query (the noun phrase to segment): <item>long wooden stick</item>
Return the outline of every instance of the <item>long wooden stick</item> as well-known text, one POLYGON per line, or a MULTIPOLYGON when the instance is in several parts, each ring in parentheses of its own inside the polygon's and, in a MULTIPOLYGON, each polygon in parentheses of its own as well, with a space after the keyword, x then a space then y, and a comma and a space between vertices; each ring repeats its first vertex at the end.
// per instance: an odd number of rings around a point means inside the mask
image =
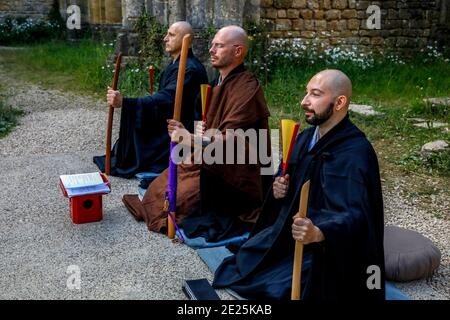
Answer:
MULTIPOLYGON (((181 110, 183 90, 187 58, 192 39, 192 34, 186 34, 183 38, 178 73, 175 101, 173 119, 179 121, 180 121, 181 117, 181 110)), ((175 227, 171 219, 168 219, 168 235, 169 239, 173 239, 175 236, 175 227)), ((175 212, 171 212, 174 219, 175 217, 175 212)))
MULTIPOLYGON (((114 110, 114 107, 110 105, 109 108, 108 119, 106 139, 106 146, 105 169, 105 174, 110 176, 111 158, 111 146, 112 130, 114 110)), ((112 83, 112 90, 117 90, 118 83, 121 63, 122 55, 120 51, 116 60, 113 82, 112 83)))
MULTIPOLYGON (((303 248, 303 244, 297 240, 295 244, 294 262, 292 278, 292 285, 291 300, 300 300, 301 292, 301 274, 302 268, 303 248)), ((301 191, 300 200, 299 212, 297 216, 301 218, 305 218, 307 214, 308 203, 310 184, 310 179, 303 184, 301 191)))
POLYGON ((148 73, 149 71, 149 94, 152 95, 153 93, 153 67, 151 64, 149 67, 148 73))

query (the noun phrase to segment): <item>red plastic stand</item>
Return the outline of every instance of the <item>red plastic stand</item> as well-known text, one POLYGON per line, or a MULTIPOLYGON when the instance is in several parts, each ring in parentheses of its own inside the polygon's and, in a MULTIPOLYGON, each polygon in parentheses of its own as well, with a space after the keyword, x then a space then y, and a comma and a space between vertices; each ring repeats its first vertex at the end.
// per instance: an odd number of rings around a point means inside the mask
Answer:
MULTIPOLYGON (((79 196, 76 196, 69 198, 70 209, 70 213, 73 223, 78 224, 101 221, 103 217, 102 208, 102 196, 107 193, 100 193, 96 194, 91 194, 79 196)), ((67 193, 60 179, 59 183, 63 193, 65 197, 68 197, 67 193)), ((105 175, 101 173, 101 176, 104 182, 111 188, 111 186, 108 180, 105 175)))

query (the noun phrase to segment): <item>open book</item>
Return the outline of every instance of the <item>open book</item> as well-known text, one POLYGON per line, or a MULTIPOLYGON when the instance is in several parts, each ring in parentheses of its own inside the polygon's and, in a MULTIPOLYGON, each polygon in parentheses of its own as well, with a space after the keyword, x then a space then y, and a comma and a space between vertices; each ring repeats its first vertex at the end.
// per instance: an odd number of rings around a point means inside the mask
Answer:
POLYGON ((101 194, 108 193, 111 191, 109 183, 104 176, 97 172, 89 173, 66 175, 62 175, 59 177, 61 186, 66 193, 69 198, 76 196, 86 195, 91 194, 101 194))

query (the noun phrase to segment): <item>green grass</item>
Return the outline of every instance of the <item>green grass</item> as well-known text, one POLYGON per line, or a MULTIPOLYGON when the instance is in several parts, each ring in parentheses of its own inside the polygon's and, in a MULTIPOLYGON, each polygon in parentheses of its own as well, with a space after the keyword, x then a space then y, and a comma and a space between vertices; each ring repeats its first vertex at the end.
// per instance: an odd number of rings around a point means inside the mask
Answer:
MULTIPOLYGON (((48 88, 56 88, 96 96, 105 96, 107 86, 111 86, 114 67, 113 43, 97 43, 90 40, 82 40, 75 43, 70 43, 62 41, 55 41, 28 46, 23 50, 4 50, 0 53, 3 59, 3 67, 20 77, 48 88)), ((130 96, 138 96, 143 95, 147 92, 149 85, 148 74, 136 63, 128 63, 126 70, 121 70, 119 80, 119 88, 123 94, 130 96)), ((157 89, 157 78, 159 70, 154 70, 154 90, 157 89)))
POLYGON ((89 40, 85 40, 78 43, 70 43, 59 41, 54 41, 30 46, 26 46, 24 50, 5 50, 1 52, 4 63, 4 67, 12 71, 20 77, 46 87, 59 88, 65 90, 80 91, 90 93, 96 93, 106 86, 106 72, 100 68, 105 65, 106 57, 112 51, 108 46, 94 45, 89 40))
POLYGON ((16 126, 17 122, 19 116, 23 115, 23 112, 14 108, 5 105, 3 101, 1 99, 0 101, 0 138, 4 137, 16 126))

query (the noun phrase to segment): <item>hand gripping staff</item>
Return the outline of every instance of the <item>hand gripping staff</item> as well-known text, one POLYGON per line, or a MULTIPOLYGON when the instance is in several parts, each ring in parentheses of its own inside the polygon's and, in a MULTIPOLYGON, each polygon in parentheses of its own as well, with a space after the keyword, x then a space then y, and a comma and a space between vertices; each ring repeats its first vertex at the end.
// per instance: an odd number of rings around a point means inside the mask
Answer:
MULTIPOLYGON (((107 127, 106 142, 106 146, 105 169, 105 174, 109 176, 110 175, 111 159, 111 141, 112 131, 114 108, 111 104, 109 107, 108 122, 107 127)), ((112 90, 117 90, 118 83, 121 63, 122 55, 119 51, 116 61, 113 80, 112 85, 112 90)))
MULTIPOLYGON (((168 177, 168 190, 169 206, 167 223, 168 225, 168 235, 169 239, 173 239, 175 236, 175 228, 174 221, 175 223, 176 203, 177 179, 177 166, 172 160, 172 151, 176 144, 175 140, 170 142, 170 153, 168 177)), ((181 109, 185 72, 188 53, 192 38, 192 34, 188 34, 183 37, 182 48, 180 58, 178 74, 174 110, 173 119, 179 121, 181 117, 181 109)))
MULTIPOLYGON (((296 241, 295 245, 294 262, 292 278, 292 285, 291 300, 300 300, 301 292, 301 273, 302 269, 303 247, 304 246, 300 241, 296 241)), ((298 215, 298 217, 305 218, 307 214, 308 203, 310 184, 310 179, 303 184, 301 189, 300 200, 300 205, 298 215)))

